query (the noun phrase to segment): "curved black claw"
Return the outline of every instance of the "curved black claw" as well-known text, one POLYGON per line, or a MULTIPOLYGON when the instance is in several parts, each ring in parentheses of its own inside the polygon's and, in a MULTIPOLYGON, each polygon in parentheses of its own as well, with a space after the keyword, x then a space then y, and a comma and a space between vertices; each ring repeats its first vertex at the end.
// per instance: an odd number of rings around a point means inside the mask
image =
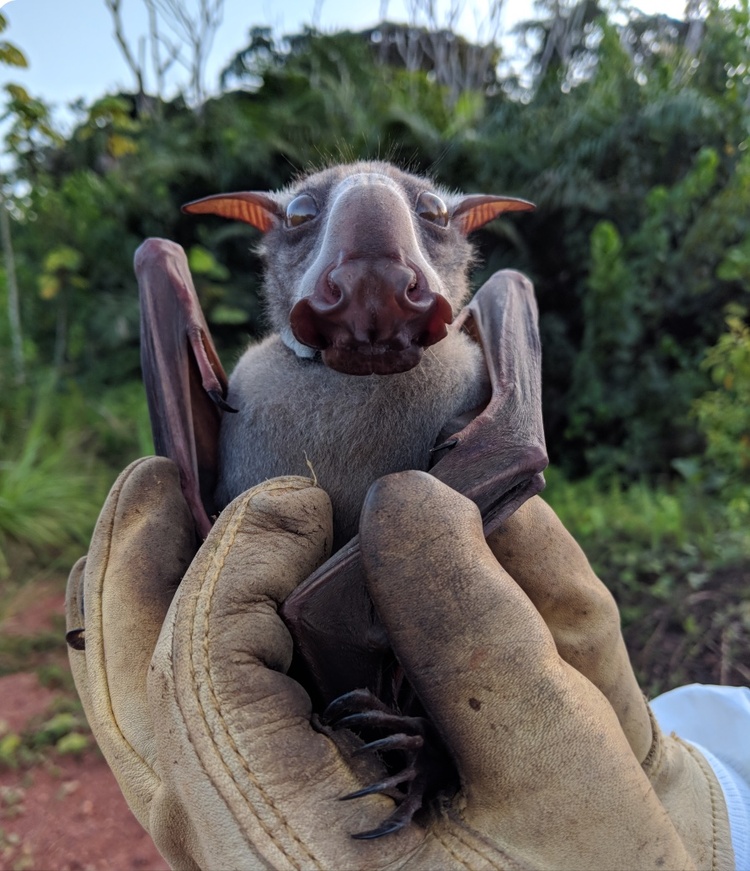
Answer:
POLYGON ((392 789, 406 782, 410 782, 416 779, 418 773, 412 764, 397 774, 382 780, 376 783, 340 797, 340 801, 346 801, 377 793, 385 793, 390 795, 392 789))
POLYGON ((404 735, 422 734, 424 727, 422 722, 423 718, 410 717, 380 710, 353 713, 327 722, 334 728, 348 728, 355 731, 359 731, 371 728, 391 730, 395 733, 404 733, 404 735))
POLYGON ((403 801, 391 815, 377 828, 363 832, 352 834, 351 838, 359 840, 366 840, 375 839, 399 831, 410 823, 416 812, 420 810, 423 804, 423 794, 412 793, 407 795, 403 801))
POLYGON ((397 802, 397 808, 376 829, 351 835, 356 839, 374 839, 397 831, 407 826, 416 814, 424 808, 440 789, 451 783, 455 772, 446 752, 428 720, 421 716, 409 716, 393 710, 367 689, 358 689, 339 697, 329 704, 320 718, 334 729, 347 728, 356 732, 368 742, 354 752, 359 755, 370 752, 378 754, 386 766, 388 777, 340 798, 350 800, 376 793, 388 795, 397 802), (383 731, 391 733, 376 739, 369 737, 383 731))
POLYGON ((354 750, 352 754, 356 756, 362 755, 368 752, 382 752, 398 750, 418 752, 424 745, 424 737, 421 735, 410 735, 396 734, 370 742, 354 750))
POLYGON ((340 717, 359 712, 381 711, 389 714, 393 712, 391 708, 386 705, 368 689, 355 689, 340 696, 330 702, 321 716, 324 721, 332 725, 340 717))

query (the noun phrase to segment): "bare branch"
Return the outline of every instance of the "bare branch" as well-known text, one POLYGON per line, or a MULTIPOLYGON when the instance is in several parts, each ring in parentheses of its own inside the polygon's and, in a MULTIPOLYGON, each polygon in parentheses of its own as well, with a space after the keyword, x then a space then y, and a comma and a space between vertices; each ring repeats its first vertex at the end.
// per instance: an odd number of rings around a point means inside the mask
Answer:
POLYGON ((205 99, 205 67, 214 38, 223 18, 224 0, 143 0, 148 20, 148 33, 136 42, 128 40, 123 23, 122 8, 123 0, 103 0, 113 22, 115 39, 126 63, 136 79, 139 94, 145 94, 147 70, 151 73, 157 96, 163 98, 167 83, 166 74, 175 63, 179 63, 188 73, 189 81, 186 88, 189 99, 199 104, 205 99))
POLYGON ((125 35, 121 12, 121 0, 104 0, 105 5, 110 12, 113 22, 115 39, 120 49, 126 63, 136 78, 138 93, 145 94, 144 83, 144 72, 143 68, 136 60, 131 50, 125 35))
POLYGON ((312 17, 312 25, 314 29, 319 30, 322 15, 322 11, 324 0, 314 0, 314 3, 312 17))
POLYGON ((188 48, 190 57, 185 61, 179 56, 173 54, 173 59, 182 63, 189 72, 192 96, 197 103, 203 102, 205 95, 204 77, 206 61, 217 30, 223 18, 224 0, 199 0, 197 11, 192 14, 181 0, 144 0, 148 3, 152 3, 156 11, 161 14, 162 20, 182 44, 188 48))
POLYGON ((466 0, 452 0, 442 15, 435 0, 405 0, 410 27, 395 34, 392 43, 397 49, 407 69, 414 70, 424 67, 426 58, 438 82, 449 89, 451 103, 455 103, 461 93, 467 90, 482 90, 493 71, 502 27, 503 0, 490 0, 481 11, 478 4, 472 8, 476 29, 476 39, 468 42, 455 35, 459 24, 466 11, 466 0))

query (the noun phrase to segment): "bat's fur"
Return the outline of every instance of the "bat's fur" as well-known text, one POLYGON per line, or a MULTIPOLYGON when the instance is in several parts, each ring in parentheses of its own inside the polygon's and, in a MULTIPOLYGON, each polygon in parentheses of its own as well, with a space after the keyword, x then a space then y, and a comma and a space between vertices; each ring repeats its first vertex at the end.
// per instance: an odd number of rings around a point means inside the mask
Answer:
MULTIPOLYGON (((426 469, 434 442, 447 421, 484 403, 488 396, 487 377, 480 348, 465 335, 450 327, 447 337, 425 351, 419 364, 411 370, 393 375, 352 376, 328 369, 312 351, 296 343, 289 330, 289 312, 320 261, 336 250, 336 222, 343 219, 334 204, 354 185, 378 185, 388 204, 389 233, 396 224, 407 257, 428 263, 431 289, 447 298, 455 314, 469 296, 468 271, 474 251, 458 226, 437 230, 415 214, 414 202, 425 189, 439 194, 451 210, 462 198, 434 187, 433 183, 383 163, 361 163, 334 167, 302 179, 273 198, 283 208, 299 193, 312 193, 320 208, 319 219, 291 232, 281 222, 264 236, 265 288, 270 318, 276 333, 245 351, 231 376, 227 400, 239 413, 224 415, 221 429, 219 482, 216 497, 220 506, 262 480, 281 474, 310 475, 309 462, 321 486, 329 493, 334 507, 335 547, 339 546, 356 533, 360 509, 370 484, 383 474, 408 469, 426 469)), ((383 215, 359 215, 362 222, 373 221, 365 242, 370 250, 377 248, 383 215)))
POLYGON ((430 449, 447 420, 478 406, 487 395, 481 350, 465 336, 454 332, 426 352, 421 363, 409 372, 394 375, 350 376, 328 369, 321 362, 299 358, 275 335, 250 348, 241 359, 230 380, 228 401, 239 413, 224 415, 220 440, 221 476, 216 499, 220 505, 262 480, 281 474, 309 475, 308 459, 321 487, 329 493, 334 509, 335 547, 356 534, 360 509, 370 484, 384 474, 409 469, 428 469, 430 449))

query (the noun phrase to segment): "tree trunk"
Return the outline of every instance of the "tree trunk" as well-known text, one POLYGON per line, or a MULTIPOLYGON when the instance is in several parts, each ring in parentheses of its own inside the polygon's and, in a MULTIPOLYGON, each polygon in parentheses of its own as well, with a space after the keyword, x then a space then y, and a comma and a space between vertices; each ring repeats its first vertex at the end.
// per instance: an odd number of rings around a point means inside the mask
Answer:
POLYGON ((0 193, 0 229, 5 265, 8 300, 7 304, 11 338, 11 350, 15 379, 18 384, 24 383, 25 379, 19 298, 10 226, 10 219, 4 198, 0 193))

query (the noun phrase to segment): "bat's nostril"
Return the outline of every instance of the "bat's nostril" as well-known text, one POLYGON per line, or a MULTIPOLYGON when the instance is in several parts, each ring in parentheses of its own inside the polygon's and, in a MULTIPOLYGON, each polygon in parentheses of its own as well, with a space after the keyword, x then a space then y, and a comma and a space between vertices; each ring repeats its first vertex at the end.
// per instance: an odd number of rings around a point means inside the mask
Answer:
POLYGON ((330 297, 332 302, 337 302, 341 299, 342 295, 342 291, 336 283, 330 274, 329 275, 327 281, 328 288, 330 297))

